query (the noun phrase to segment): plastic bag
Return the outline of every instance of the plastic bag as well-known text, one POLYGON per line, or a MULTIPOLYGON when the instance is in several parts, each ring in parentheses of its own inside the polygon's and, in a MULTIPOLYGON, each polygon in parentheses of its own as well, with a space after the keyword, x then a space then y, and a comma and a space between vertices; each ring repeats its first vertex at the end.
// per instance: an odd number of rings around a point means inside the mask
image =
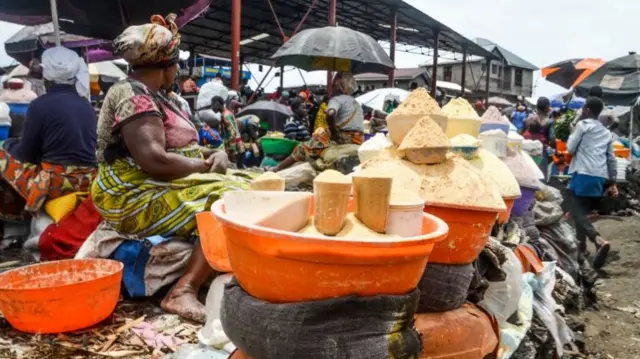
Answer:
POLYGON ((517 313, 517 324, 513 324, 509 322, 500 323, 500 342, 499 359, 509 359, 518 348, 529 330, 531 326, 533 317, 533 291, 530 283, 535 282, 537 278, 531 273, 526 273, 521 275, 523 287, 522 294, 519 299, 517 313))
POLYGON ((286 191, 298 191, 307 189, 312 188, 314 180, 317 174, 316 170, 308 163, 306 162, 299 165, 295 166, 289 168, 278 172, 278 175, 285 180, 285 186, 286 191))
POLYGON ((502 269, 506 274, 506 279, 501 282, 490 282, 489 287, 485 293, 484 298, 478 305, 492 314, 497 318, 500 324, 505 323, 518 308, 518 304, 521 297, 523 289, 522 272, 522 266, 515 254, 510 250, 505 251, 507 261, 502 264, 502 269))
POLYGON ((378 133, 368 140, 363 143, 358 149, 358 156, 361 163, 362 163, 375 156, 386 149, 392 146, 392 142, 388 140, 386 136, 382 133, 378 133))
POLYGON ((205 84, 201 87, 196 102, 196 109, 197 111, 211 107, 211 101, 214 97, 219 96, 225 101, 227 100, 229 93, 228 88, 221 83, 214 81, 205 84))
POLYGON ((536 281, 532 283, 532 288, 534 292, 534 296, 533 307, 535 312, 545 325, 553 337, 556 344, 556 351, 560 359, 563 355, 563 346, 573 341, 573 333, 564 320, 556 311, 557 305, 552 295, 556 281, 555 272, 556 262, 544 262, 545 268, 539 275, 536 281))
POLYGON ((536 140, 524 140, 523 143, 523 150, 527 153, 532 156, 538 156, 542 155, 543 149, 543 145, 540 141, 536 140))
POLYGON ((569 223, 565 222, 561 222, 549 226, 541 227, 540 232, 541 236, 553 249, 555 253, 555 260, 557 261, 557 265, 574 278, 577 278, 580 269, 578 261, 578 249, 575 231, 569 223))

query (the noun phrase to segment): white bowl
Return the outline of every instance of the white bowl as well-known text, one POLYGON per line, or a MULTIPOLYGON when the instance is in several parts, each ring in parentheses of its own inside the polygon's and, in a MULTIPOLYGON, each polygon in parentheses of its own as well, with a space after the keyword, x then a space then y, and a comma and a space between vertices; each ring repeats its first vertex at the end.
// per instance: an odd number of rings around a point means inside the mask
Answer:
POLYGON ((224 202, 227 215, 236 221, 248 224, 257 225, 279 230, 296 232, 305 226, 309 219, 311 200, 314 194, 303 192, 256 191, 231 191, 224 194, 224 202))

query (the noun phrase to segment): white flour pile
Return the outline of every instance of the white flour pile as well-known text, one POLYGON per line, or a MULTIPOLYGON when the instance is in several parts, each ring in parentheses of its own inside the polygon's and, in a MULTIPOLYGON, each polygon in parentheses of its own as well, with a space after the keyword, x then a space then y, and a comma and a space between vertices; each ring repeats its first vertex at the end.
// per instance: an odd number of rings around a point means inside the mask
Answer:
POLYGON ((478 152, 478 157, 468 161, 478 169, 483 177, 489 179, 495 183, 502 197, 510 199, 517 198, 521 196, 520 186, 514 175, 506 164, 499 158, 487 150, 479 149, 478 152))

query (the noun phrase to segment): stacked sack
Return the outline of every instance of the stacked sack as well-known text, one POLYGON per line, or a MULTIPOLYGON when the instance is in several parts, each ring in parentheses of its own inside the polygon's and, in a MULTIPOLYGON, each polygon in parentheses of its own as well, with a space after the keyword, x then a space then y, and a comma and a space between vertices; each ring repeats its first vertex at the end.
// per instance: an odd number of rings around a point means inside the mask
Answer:
POLYGON ((490 179, 465 159, 478 157, 478 133, 480 129, 480 120, 470 104, 463 99, 457 99, 441 110, 427 93, 419 89, 412 92, 397 110, 400 114, 392 113, 388 118, 389 136, 397 148, 393 147, 362 163, 362 169, 373 169, 394 174, 394 186, 398 190, 408 190, 419 194, 426 203, 425 211, 442 219, 449 225, 449 235, 445 240, 435 244, 434 249, 418 286, 420 294, 416 327, 421 334, 423 347, 420 358, 451 358, 464 359, 481 358, 495 351, 498 343, 496 324, 491 317, 473 304, 466 302, 469 288, 475 273, 474 263, 489 240, 489 235, 499 213, 508 210, 496 185, 490 179), (410 130, 403 134, 410 119, 414 119, 410 130), (442 123, 442 115, 447 116, 448 122, 442 123), (412 115, 410 109, 415 109, 416 113, 412 115), (423 114, 430 110, 433 114, 423 114))

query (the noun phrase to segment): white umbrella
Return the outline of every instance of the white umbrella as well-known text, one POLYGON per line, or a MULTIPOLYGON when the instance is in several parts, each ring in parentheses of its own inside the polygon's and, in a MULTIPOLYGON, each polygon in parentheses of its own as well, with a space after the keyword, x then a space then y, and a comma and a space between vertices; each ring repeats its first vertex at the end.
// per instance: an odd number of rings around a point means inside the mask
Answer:
POLYGON ((357 102, 364 106, 382 111, 384 111, 384 104, 385 100, 388 96, 392 96, 400 102, 404 101, 408 96, 410 92, 402 89, 396 88, 382 88, 369 92, 358 97, 356 99, 357 102))
POLYGON ((91 81, 93 82, 98 81, 98 77, 102 77, 104 81, 109 82, 116 82, 123 79, 127 77, 126 73, 111 61, 105 61, 103 62, 92 63, 88 65, 91 81))

